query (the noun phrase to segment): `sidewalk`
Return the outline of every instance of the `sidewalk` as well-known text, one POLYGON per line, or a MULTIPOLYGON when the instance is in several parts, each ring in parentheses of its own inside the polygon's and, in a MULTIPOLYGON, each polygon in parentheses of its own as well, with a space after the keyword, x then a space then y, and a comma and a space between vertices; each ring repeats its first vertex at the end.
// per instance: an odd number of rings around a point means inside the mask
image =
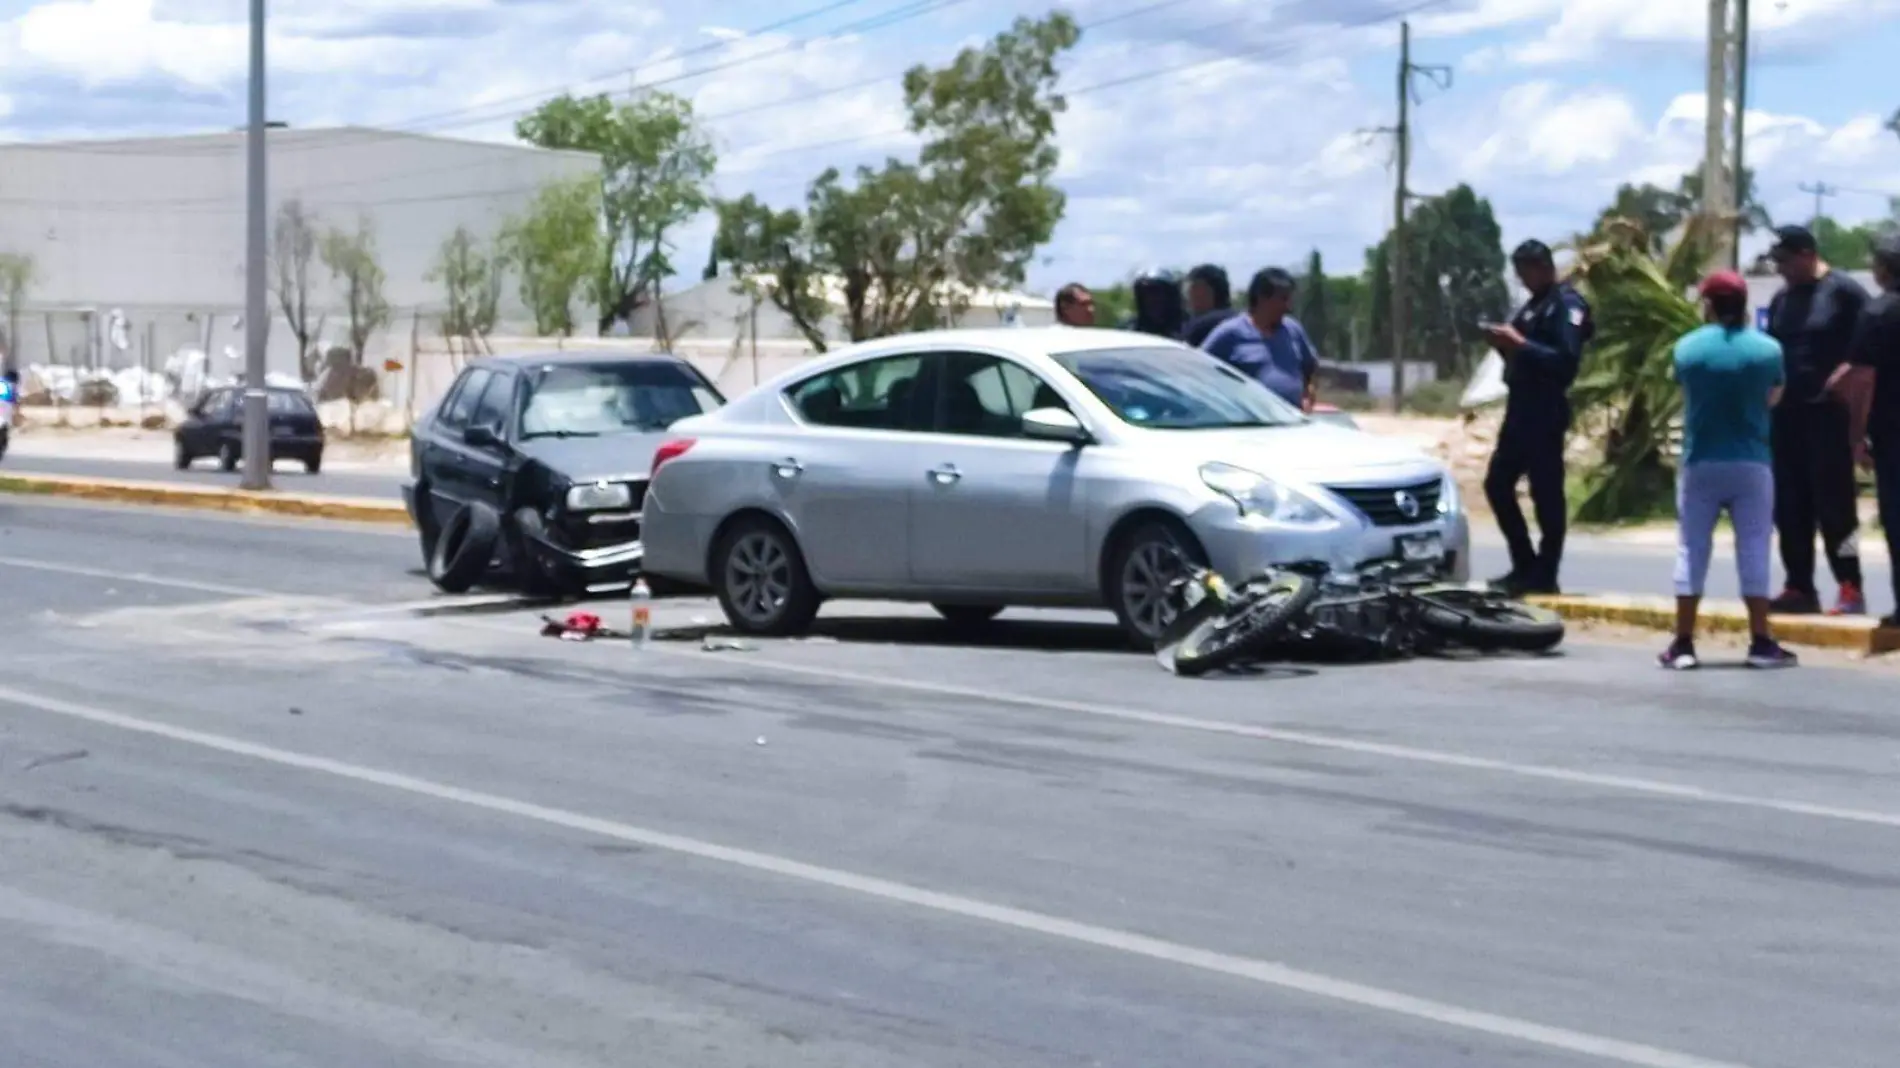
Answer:
MULTIPOLYGON (((171 465, 174 455, 171 431, 116 428, 59 429, 34 425, 13 438, 7 456, 25 459, 40 457, 91 461, 171 465)), ((407 440, 342 438, 332 434, 326 442, 324 464, 328 470, 356 470, 399 474, 408 468, 408 444, 407 440)))

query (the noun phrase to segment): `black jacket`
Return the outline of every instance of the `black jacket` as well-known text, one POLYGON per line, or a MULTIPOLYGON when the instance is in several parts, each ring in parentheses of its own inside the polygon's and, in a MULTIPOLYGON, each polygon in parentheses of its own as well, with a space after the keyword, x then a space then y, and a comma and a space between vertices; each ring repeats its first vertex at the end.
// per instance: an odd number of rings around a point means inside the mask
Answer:
POLYGON ((1784 287, 1771 300, 1768 311, 1768 332, 1782 344, 1787 378, 1787 398, 1806 404, 1822 399, 1828 377, 1846 360, 1861 313, 1870 300, 1864 288, 1845 273, 1831 270, 1813 283, 1784 287))
POLYGON ((1554 422, 1567 427, 1571 416, 1568 393, 1580 372, 1583 348, 1594 334, 1594 323, 1588 302, 1571 287, 1560 283, 1533 297, 1514 316, 1512 324, 1527 341, 1517 352, 1505 357, 1505 380, 1508 390, 1505 424, 1512 426, 1554 422))

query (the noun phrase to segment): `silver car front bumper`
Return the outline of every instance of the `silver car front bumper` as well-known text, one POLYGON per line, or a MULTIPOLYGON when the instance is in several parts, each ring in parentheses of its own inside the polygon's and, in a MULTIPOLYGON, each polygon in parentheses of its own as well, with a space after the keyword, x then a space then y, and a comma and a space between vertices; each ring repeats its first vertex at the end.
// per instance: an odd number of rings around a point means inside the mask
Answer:
POLYGON ((1441 563, 1449 580, 1462 583, 1470 580, 1469 522, 1465 514, 1459 511, 1426 522, 1404 526, 1376 526, 1369 522, 1345 520, 1322 526, 1290 526, 1273 524, 1242 514, 1232 505, 1222 501, 1205 507, 1189 518, 1189 526, 1207 552, 1210 565, 1231 582, 1240 582, 1272 567, 1319 560, 1344 571, 1374 561, 1403 558, 1402 539, 1418 544, 1436 535, 1445 552, 1441 563))

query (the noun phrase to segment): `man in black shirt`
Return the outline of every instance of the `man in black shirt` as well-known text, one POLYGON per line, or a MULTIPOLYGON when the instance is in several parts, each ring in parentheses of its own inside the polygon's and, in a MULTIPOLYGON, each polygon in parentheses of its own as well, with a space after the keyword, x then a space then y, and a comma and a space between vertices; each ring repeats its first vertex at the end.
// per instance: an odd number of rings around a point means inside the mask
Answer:
POLYGON ((1509 323, 1486 327, 1489 342, 1504 358, 1508 398, 1495 449, 1484 478, 1484 491, 1510 553, 1511 571, 1492 581, 1492 588, 1509 595, 1556 594, 1567 525, 1565 449, 1573 417, 1568 393, 1579 373, 1584 347, 1594 334, 1592 312, 1584 298, 1559 278, 1552 250, 1540 241, 1527 240, 1512 252, 1513 268, 1531 297, 1509 323), (1541 538, 1534 546, 1517 494, 1519 483, 1527 479, 1541 538))
POLYGON ((1186 275, 1188 308, 1191 317, 1184 330, 1183 339, 1189 345, 1200 348, 1214 328, 1239 313, 1232 303, 1230 282, 1226 270, 1216 265, 1204 264, 1192 268, 1186 275))
POLYGON ((1868 295, 1856 281, 1821 262, 1815 237, 1805 226, 1780 227, 1770 254, 1785 284, 1770 302, 1768 330, 1783 346, 1787 383, 1783 401, 1774 410, 1772 437, 1776 491, 1775 519, 1787 583, 1771 607, 1779 613, 1812 614, 1821 611, 1815 579, 1815 539, 1817 527, 1840 593, 1833 614, 1859 614, 1866 611, 1858 549, 1857 491, 1849 408, 1837 389, 1835 373, 1845 360, 1868 295))
POLYGON ((1862 312, 1849 358, 1853 374, 1873 375, 1872 394, 1866 423, 1874 466, 1879 509, 1893 575, 1895 611, 1882 620, 1883 625, 1900 627, 1900 236, 1889 236, 1876 245, 1872 259, 1874 277, 1881 291, 1862 312))

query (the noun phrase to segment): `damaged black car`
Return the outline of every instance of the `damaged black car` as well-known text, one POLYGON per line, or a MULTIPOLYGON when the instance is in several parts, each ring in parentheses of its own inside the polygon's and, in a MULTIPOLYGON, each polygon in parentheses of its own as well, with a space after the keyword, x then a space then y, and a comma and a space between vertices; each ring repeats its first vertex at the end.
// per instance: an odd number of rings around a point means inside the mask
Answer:
POLYGON ((636 356, 560 353, 549 355, 489 357, 471 361, 412 435, 411 478, 403 484, 404 501, 419 533, 425 568, 434 585, 446 592, 463 592, 504 571, 522 591, 537 597, 568 598, 625 589, 639 572, 642 558, 641 515, 652 457, 673 422, 720 407, 726 400, 691 363, 668 353, 636 356))

